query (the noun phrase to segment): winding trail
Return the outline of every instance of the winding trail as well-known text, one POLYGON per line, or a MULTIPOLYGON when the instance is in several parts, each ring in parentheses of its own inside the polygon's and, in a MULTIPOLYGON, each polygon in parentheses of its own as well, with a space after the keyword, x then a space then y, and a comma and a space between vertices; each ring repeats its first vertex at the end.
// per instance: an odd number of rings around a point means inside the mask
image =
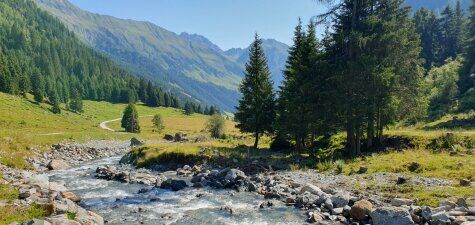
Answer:
MULTIPOLYGON (((123 118, 118 118, 114 119, 101 122, 99 125, 99 127, 105 130, 107 130, 113 132, 120 132, 118 131, 117 131, 107 126, 107 124, 113 122, 119 121, 123 118)), ((140 118, 149 117, 153 117, 153 115, 147 115, 143 116, 138 117, 140 118)))

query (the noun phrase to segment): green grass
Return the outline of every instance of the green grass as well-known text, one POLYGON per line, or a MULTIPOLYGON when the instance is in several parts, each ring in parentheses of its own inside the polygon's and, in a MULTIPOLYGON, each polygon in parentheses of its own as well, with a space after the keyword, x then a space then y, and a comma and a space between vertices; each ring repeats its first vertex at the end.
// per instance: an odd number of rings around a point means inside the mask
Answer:
POLYGON ((366 166, 369 174, 373 173, 386 172, 409 174, 427 177, 435 177, 447 179, 455 181, 459 179, 475 179, 473 171, 475 171, 475 155, 467 155, 463 154, 457 155, 451 155, 447 152, 435 153, 431 151, 423 149, 410 149, 405 151, 374 154, 363 159, 359 158, 345 162, 343 172, 349 174, 353 171, 358 171, 360 166, 366 166), (408 171, 408 165, 413 162, 417 162, 421 165, 419 169, 413 172, 408 171))
POLYGON ((36 205, 32 205, 26 208, 21 208, 11 205, 12 201, 18 198, 19 194, 19 191, 10 185, 6 184, 0 184, 0 201, 7 203, 7 206, 4 207, 0 207, 0 225, 9 224, 13 222, 23 222, 31 220, 31 219, 45 216, 45 211, 40 207, 36 205))
MULTIPOLYGON (((161 107, 153 108, 142 105, 136 105, 140 116, 160 114, 164 117, 165 131, 161 134, 153 132, 152 117, 144 117, 140 118, 142 130, 141 134, 120 133, 107 131, 100 128, 99 123, 104 121, 122 117, 122 113, 126 104, 114 104, 106 102, 84 101, 84 113, 78 114, 63 109, 61 115, 54 114, 49 110, 51 106, 47 104, 37 104, 32 101, 31 96, 27 99, 21 97, 0 93, 0 146, 0 163, 17 168, 30 168, 22 158, 31 155, 31 149, 38 145, 38 150, 43 151, 49 150, 48 145, 65 141, 82 141, 102 139, 128 139, 132 137, 151 139, 162 139, 165 133, 173 134, 178 131, 189 132, 191 136, 207 135, 202 131, 208 116, 195 114, 190 116, 185 116, 182 110, 161 107)), ((227 120, 227 133, 236 135, 238 131, 234 128, 235 124, 227 120)), ((112 128, 121 131, 120 122, 107 124, 112 128)))

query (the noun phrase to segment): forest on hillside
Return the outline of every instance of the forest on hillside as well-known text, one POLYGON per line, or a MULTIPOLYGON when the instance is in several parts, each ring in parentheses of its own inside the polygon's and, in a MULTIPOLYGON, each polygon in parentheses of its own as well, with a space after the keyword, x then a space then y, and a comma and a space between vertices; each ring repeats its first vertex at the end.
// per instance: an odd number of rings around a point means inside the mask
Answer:
POLYGON ((310 153, 329 145, 331 137, 340 132, 346 133, 347 155, 360 155, 363 151, 375 148, 382 145, 384 129, 396 123, 413 124, 419 121, 433 120, 450 113, 466 112, 475 109, 475 1, 473 1, 469 12, 463 12, 459 0, 455 6, 447 6, 440 15, 423 7, 412 15, 410 7, 403 7, 404 0, 353 1, 345 0, 335 4, 327 13, 318 16, 318 21, 310 21, 306 26, 299 20, 294 32, 294 43, 290 49, 286 67, 284 71, 284 81, 277 93, 272 88, 269 69, 260 38, 256 35, 255 41, 249 52, 250 56, 246 68, 246 76, 241 86, 242 97, 236 116, 241 131, 255 134, 254 148, 258 146, 259 137, 266 132, 275 134, 272 145, 278 149, 293 148, 298 152, 308 151, 310 153), (332 24, 321 39, 316 39, 316 26, 332 24))
POLYGON ((54 112, 59 112, 59 103, 65 103, 71 110, 80 112, 82 108, 82 99, 126 103, 140 101, 150 106, 182 107, 178 99, 172 94, 164 92, 153 83, 144 79, 139 79, 117 65, 111 60, 86 46, 57 19, 37 7, 35 3, 29 0, 8 0, 0 2, 0 66, 0 91, 6 93, 17 95, 33 94, 36 102, 48 102, 52 104, 54 112))

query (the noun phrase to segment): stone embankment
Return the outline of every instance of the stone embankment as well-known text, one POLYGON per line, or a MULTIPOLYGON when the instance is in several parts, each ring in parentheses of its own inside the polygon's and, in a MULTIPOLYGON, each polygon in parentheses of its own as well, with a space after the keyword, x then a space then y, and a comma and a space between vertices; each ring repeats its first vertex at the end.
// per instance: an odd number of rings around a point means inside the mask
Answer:
MULTIPOLYGON (((466 199, 460 198, 456 202, 448 201, 441 202, 439 207, 417 206, 414 199, 395 198, 388 201, 381 198, 377 193, 364 195, 343 183, 349 182, 354 177, 341 175, 330 175, 300 172, 277 172, 271 171, 252 173, 247 174, 237 168, 227 168, 215 169, 206 165, 196 165, 192 167, 186 165, 173 172, 168 171, 163 173, 154 172, 141 169, 132 173, 113 167, 101 167, 97 169, 97 177, 104 179, 117 180, 124 182, 149 184, 154 188, 163 188, 178 191, 187 187, 196 188, 210 187, 219 189, 223 188, 232 189, 238 192, 250 191, 263 195, 266 200, 257 207, 262 210, 273 206, 275 201, 280 201, 291 207, 295 207, 305 211, 308 216, 308 222, 320 224, 356 224, 393 225, 425 224, 430 225, 475 225, 475 207, 468 205, 466 199), (168 179, 162 174, 172 174, 179 178, 168 179)), ((450 185, 449 181, 438 179, 416 177, 404 182, 416 182, 420 185, 433 186, 450 185)), ((374 179, 378 179, 378 182, 396 182, 387 180, 388 174, 376 174, 374 179)), ((402 175, 398 181, 405 179, 402 175)))
POLYGON ((52 152, 42 153, 35 153, 37 156, 28 159, 34 169, 29 171, 10 168, 0 164, 0 172, 2 175, 0 182, 9 184, 20 190, 19 198, 12 203, 19 208, 26 208, 31 205, 35 204, 45 209, 48 217, 27 222, 23 224, 68 224, 72 225, 77 224, 100 225, 104 224, 103 218, 95 213, 87 210, 78 205, 81 200, 73 193, 67 190, 64 183, 50 182, 48 176, 45 172, 49 170, 62 170, 67 169, 71 166, 95 159, 114 156, 122 154, 130 150, 130 141, 93 141, 83 144, 64 144, 52 145, 52 152))

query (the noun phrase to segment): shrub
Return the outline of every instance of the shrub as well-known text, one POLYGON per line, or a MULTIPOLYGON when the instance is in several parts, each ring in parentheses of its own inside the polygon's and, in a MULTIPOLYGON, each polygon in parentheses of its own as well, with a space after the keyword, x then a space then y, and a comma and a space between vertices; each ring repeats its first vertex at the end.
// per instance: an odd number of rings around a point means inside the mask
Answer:
POLYGON ((270 149, 277 151, 283 151, 288 152, 292 150, 292 146, 291 144, 284 136, 280 135, 276 135, 274 139, 272 141, 270 145, 270 149))
POLYGON ((163 121, 161 115, 158 114, 153 117, 152 121, 154 125, 155 129, 156 132, 161 133, 164 129, 163 121))
POLYGON ((344 162, 345 161, 339 160, 335 162, 336 166, 336 171, 339 175, 340 174, 343 172, 344 166, 344 162))
POLYGON ((224 134, 225 130, 225 121, 222 115, 218 114, 213 114, 209 119, 206 124, 206 129, 211 135, 211 137, 216 138, 222 138, 226 135, 224 134))
POLYGON ((462 137, 458 136, 453 133, 448 133, 446 134, 441 136, 431 141, 431 142, 427 147, 432 150, 435 151, 459 151, 473 148, 475 144, 473 142, 469 137, 462 137))

